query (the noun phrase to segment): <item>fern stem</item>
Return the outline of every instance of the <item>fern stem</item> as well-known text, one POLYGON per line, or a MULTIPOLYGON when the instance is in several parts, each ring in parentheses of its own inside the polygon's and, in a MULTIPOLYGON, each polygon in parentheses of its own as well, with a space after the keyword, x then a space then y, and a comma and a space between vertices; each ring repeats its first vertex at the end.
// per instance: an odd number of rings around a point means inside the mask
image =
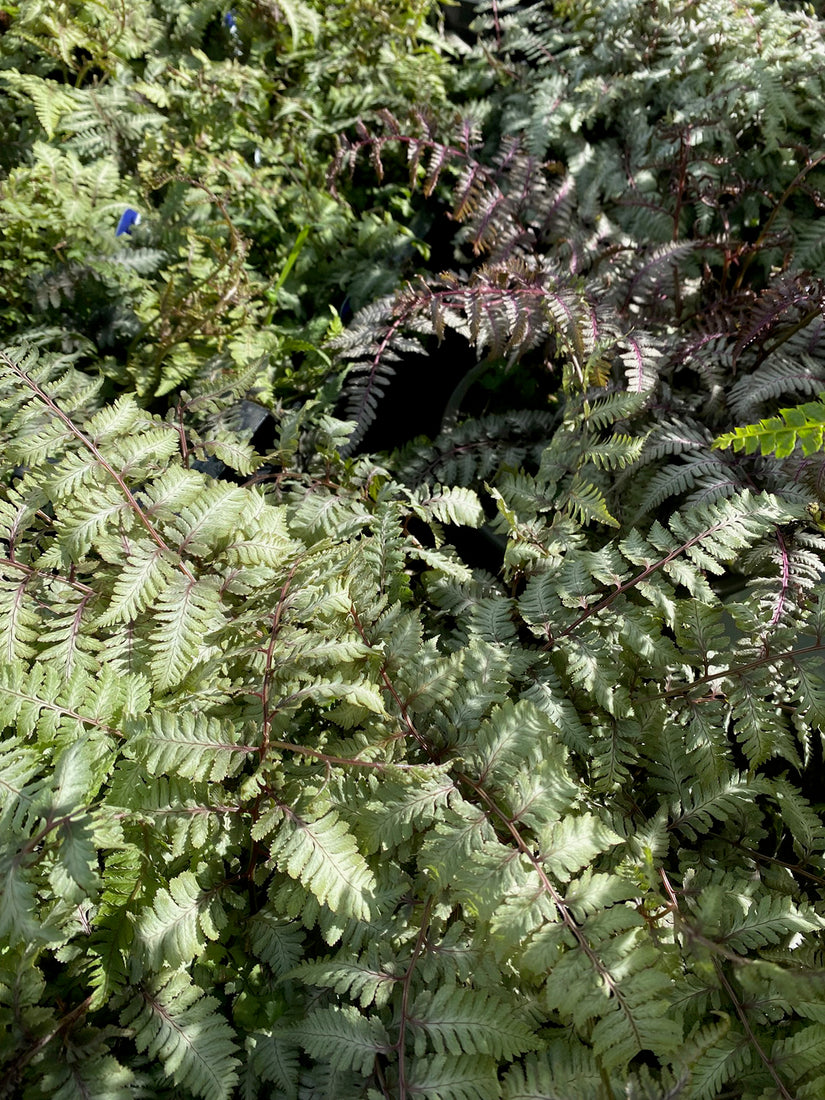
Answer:
POLYGON ((265 656, 265 670, 260 695, 262 706, 262 734, 260 750, 260 758, 262 763, 266 758, 270 745, 270 732, 272 720, 272 712, 270 705, 271 681, 272 683, 274 649, 281 626, 281 622, 287 594, 300 560, 299 557, 293 564, 281 588, 277 605, 273 614, 270 637, 265 656))
POLYGON ((699 533, 657 561, 652 563, 634 577, 618 586, 602 600, 589 608, 572 624, 544 644, 543 652, 553 648, 557 641, 572 634, 582 623, 609 606, 621 595, 645 580, 655 572, 668 564, 681 554, 708 536, 728 525, 728 521, 723 520, 699 533))
POLYGON ((497 50, 501 45, 501 25, 499 16, 497 0, 492 0, 493 23, 495 32, 496 40, 495 42, 497 50))
POLYGON ((415 966, 423 948, 429 929, 429 919, 435 898, 431 894, 427 899, 421 915, 421 923, 410 962, 402 979, 402 998, 398 1037, 394 1046, 397 1051, 398 1063, 398 1091, 399 1100, 406 1100, 407 1096, 406 1063, 405 1052, 406 1032, 409 1015, 409 1001, 411 981, 415 966))
POLYGON ((825 643, 821 642, 810 646, 775 654, 768 654, 742 665, 729 667, 721 671, 705 675, 685 685, 662 692, 651 698, 660 699, 671 698, 686 694, 694 687, 719 679, 740 675, 763 665, 785 660, 792 660, 825 650, 825 643))
POLYGON ((0 557, 0 566, 12 568, 22 571, 30 578, 41 577, 46 580, 61 583, 87 595, 92 596, 97 594, 93 588, 78 581, 53 573, 44 572, 36 568, 17 561, 12 558, 0 557))
POLYGON ((785 605, 791 582, 790 577, 790 566, 788 548, 781 531, 778 528, 776 533, 781 555, 781 580, 780 591, 774 611, 769 625, 774 626, 778 623, 785 605))
MULTIPOLYGON (((91 439, 86 436, 57 404, 49 394, 45 391, 24 371, 15 362, 5 351, 0 351, 0 357, 18 378, 34 392, 37 396, 69 430, 79 442, 89 450, 99 464, 116 482, 132 510, 157 546, 169 554, 174 553, 153 525, 122 477, 105 458, 91 439)), ((191 582, 195 583, 195 577, 179 557, 175 564, 191 582)))
POLYGON ((718 978, 734 1007, 750 1043, 767 1069, 777 1088, 779 1096, 784 1100, 794 1100, 779 1076, 775 1066, 766 1054, 754 1032, 743 1008, 719 961, 715 958, 714 966, 718 978))
POLYGON ((15 1095, 14 1091, 22 1071, 35 1057, 59 1035, 69 1033, 78 1021, 86 1014, 94 996, 90 994, 86 999, 63 1016, 52 1030, 38 1039, 11 1063, 4 1066, 4 1075, 5 1083, 0 1089, 0 1098, 11 1097, 15 1095))
POLYGON ((808 173, 825 160, 825 152, 808 162, 788 185, 771 212, 763 228, 755 241, 751 246, 749 253, 744 259, 738 276, 733 287, 734 292, 740 290, 747 271, 755 256, 759 254, 760 249, 778 214, 794 191, 799 185, 808 173))
POLYGON ((798 332, 805 328, 814 320, 822 315, 822 309, 818 306, 808 311, 808 312, 780 336, 769 346, 764 349, 757 358, 754 364, 754 370, 773 354, 779 347, 790 339, 798 332))
POLYGON ((457 773, 457 779, 471 788, 505 827, 521 853, 526 857, 532 866, 544 890, 552 900, 563 922, 573 935, 579 946, 620 1006, 641 1049, 644 1045, 632 1012, 623 994, 610 972, 599 958, 570 912, 569 908, 548 877, 539 859, 524 839, 515 823, 498 805, 481 784, 462 773, 457 773))
MULTIPOLYGON (((407 707, 402 701, 387 673, 386 668, 382 665, 380 675, 385 687, 389 692, 399 709, 406 730, 419 744, 433 762, 439 762, 439 757, 427 740, 416 728, 409 715, 407 707)), ((351 605, 350 612, 358 632, 364 644, 371 647, 355 607, 351 605)))
POLYGON ((287 752, 292 752, 313 758, 328 765, 347 767, 362 767, 382 771, 390 767, 394 769, 409 770, 415 768, 415 764, 396 763, 388 764, 383 761, 368 761, 357 758, 339 757, 323 753, 310 747, 282 741, 273 740, 268 742, 269 748, 287 752))
POLYGON ((21 857, 38 850, 47 836, 56 829, 61 827, 76 819, 82 819, 88 812, 87 807, 83 806, 66 814, 56 817, 47 816, 43 827, 18 848, 18 853, 12 858, 12 864, 17 865, 22 862, 21 857))

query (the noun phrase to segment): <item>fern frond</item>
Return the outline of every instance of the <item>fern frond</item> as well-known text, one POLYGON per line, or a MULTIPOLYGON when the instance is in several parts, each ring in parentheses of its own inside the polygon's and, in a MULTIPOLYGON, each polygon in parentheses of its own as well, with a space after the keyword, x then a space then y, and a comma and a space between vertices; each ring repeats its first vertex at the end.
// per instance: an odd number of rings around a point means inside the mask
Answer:
POLYGON ((741 814, 744 804, 753 800, 757 793, 761 793, 762 784, 748 777, 733 774, 707 789, 697 786, 684 799, 680 810, 672 818, 671 827, 679 830, 692 840, 711 829, 715 822, 724 822, 741 814))
POLYGON ((553 414, 532 411, 495 414, 447 427, 430 443, 422 439, 416 440, 395 455, 394 466, 402 480, 412 485, 434 482, 462 486, 469 486, 491 480, 499 468, 506 466, 517 468, 528 465, 537 466, 555 418, 553 414))
POLYGON ((154 604, 158 597, 176 577, 175 565, 168 554, 160 548, 139 543, 130 548, 128 556, 114 585, 107 609, 99 620, 101 627, 120 621, 129 622, 135 619, 145 608, 154 604))
POLYGON ((593 443, 583 452, 583 459, 594 464, 598 469, 611 470, 623 469, 638 460, 645 442, 644 437, 632 437, 626 434, 616 433, 605 442, 593 443))
POLYGON ((789 457, 798 443, 806 456, 825 449, 825 398, 821 394, 819 400, 780 410, 780 415, 752 424, 737 428, 732 432, 721 435, 712 443, 715 448, 733 447, 734 451, 752 454, 758 450, 763 454, 775 453, 778 458, 789 457))
POLYGON ((278 1032, 267 1034, 257 1032, 252 1041, 251 1048, 251 1058, 253 1066, 262 1079, 273 1083, 290 1100, 298 1096, 298 1084, 300 1073, 298 1043, 278 1032))
POLYGON ((28 737, 35 733, 43 740, 57 739, 62 733, 67 742, 81 738, 89 730, 118 738, 120 719, 127 714, 132 717, 144 709, 149 700, 141 690, 145 685, 137 675, 117 676, 109 667, 95 676, 75 669, 68 684, 59 665, 35 664, 29 669, 21 662, 0 665, 0 722, 5 727, 15 727, 21 736, 28 737))
POLYGON ((772 797, 776 800, 783 820, 786 826, 795 849, 804 855, 814 851, 825 850, 825 827, 808 802, 798 790, 783 777, 777 777, 772 797))
POLYGON ((594 857, 621 842, 621 838, 594 815, 585 813, 577 815, 565 815, 560 821, 554 822, 550 828, 537 830, 540 846, 539 857, 556 880, 563 882, 593 862, 594 857))
POLYGON ((195 580, 178 575, 161 590, 155 601, 154 614, 157 625, 151 637, 153 651, 152 671, 160 687, 171 688, 183 681, 206 649, 205 643, 210 633, 223 623, 220 584, 217 578, 208 576, 195 580))
MULTIPOLYGON (((783 1078, 796 1083, 811 1071, 821 1071, 820 1045, 825 1039, 825 1026, 820 1022, 798 1028, 790 1037, 777 1039, 771 1047, 770 1055, 771 1063, 777 1067, 783 1078)), ((814 1080, 802 1086, 812 1095, 814 1090, 822 1084, 822 1076, 819 1072, 814 1080)))
POLYGON ((88 1100, 125 1099, 134 1086, 136 1076, 131 1069, 121 1064, 113 1055, 103 1055, 98 1057, 82 1057, 69 1065, 51 1065, 45 1071, 41 1079, 43 1089, 54 1095, 88 1100))
POLYGON ((256 957, 267 964, 277 977, 282 977, 297 966, 303 955, 304 932, 294 922, 277 917, 271 910, 264 909, 254 915, 248 925, 250 945, 256 957))
POLYGON ((329 1064, 334 1071, 353 1070, 366 1077, 371 1071, 376 1055, 388 1051, 390 1043, 386 1030, 377 1016, 365 1016, 353 1007, 344 1005, 339 1007, 321 1008, 309 1012, 304 1020, 293 1031, 294 1037, 309 1054, 320 1062, 329 1064))
POLYGON ((599 982, 588 958, 581 951, 569 950, 563 953, 552 969, 545 986, 549 1003, 566 1008, 581 1027, 591 1021, 593 1048, 599 1052, 600 1062, 608 1069, 623 1069, 641 1048, 656 1051, 667 1058, 681 1047, 682 1027, 677 1013, 662 1013, 662 1004, 671 1001, 672 978, 657 965, 655 951, 646 939, 648 934, 640 928, 641 917, 629 908, 615 906, 594 916, 585 927, 601 955, 607 972, 616 971, 613 988, 609 989, 599 982))
POLYGON ((745 1035, 728 1020, 706 1026, 692 1038, 680 1054, 679 1061, 689 1074, 690 1085, 698 1100, 711 1100, 728 1081, 741 1079, 752 1067, 754 1055, 745 1035))
POLYGON ((476 492, 459 486, 446 487, 436 483, 425 493, 419 492, 414 499, 416 508, 422 516, 430 515, 443 522, 472 527, 479 527, 484 519, 484 512, 476 492))
POLYGON ((438 819, 441 811, 456 790, 455 781, 446 774, 421 767, 404 776, 406 781, 383 781, 375 793, 381 796, 365 803, 359 815, 358 830, 369 853, 390 847, 400 838, 409 839, 415 830, 423 828, 438 819))
POLYGON ((415 1053, 420 1057, 431 1047, 436 1054, 448 1054, 457 1057, 463 1054, 491 1055, 499 1060, 510 1060, 516 1055, 535 1048, 538 1043, 528 1022, 511 1013, 503 1015, 501 1003, 494 995, 470 989, 454 989, 444 987, 430 994, 423 994, 417 998, 411 1008, 411 1029, 415 1037, 415 1053))
POLYGON ((797 766, 801 765, 795 743, 776 705, 769 701, 770 684, 759 679, 758 675, 751 674, 739 678, 728 693, 735 735, 753 768, 774 756, 780 756, 797 766))
POLYGON ((587 482, 577 475, 569 486, 565 502, 569 513, 579 524, 584 525, 591 522, 598 522, 613 527, 620 527, 619 521, 610 514, 603 492, 596 486, 587 482))
POLYGON ((717 456, 697 451, 680 456, 681 462, 672 463, 657 471, 647 484, 638 506, 637 518, 654 513, 668 500, 674 497, 683 497, 692 490, 706 493, 710 484, 724 486, 725 495, 732 495, 737 486, 735 474, 727 464, 717 456))
POLYGON ((479 782, 493 786, 506 786, 505 776, 537 764, 546 747, 547 740, 556 734, 555 727, 548 720, 545 714, 529 703, 521 701, 517 704, 506 703, 494 709, 487 720, 474 730, 466 745, 460 743, 463 757, 471 773, 479 782))
POLYGON ((61 116, 73 110, 77 104, 77 96, 73 89, 65 87, 58 91, 55 82, 30 73, 22 73, 15 69, 6 69, 0 78, 8 85, 11 90, 30 102, 33 106, 38 121, 44 130, 49 141, 53 140, 61 116))
POLYGON ((431 1100, 496 1100, 500 1095, 495 1059, 476 1055, 450 1055, 420 1056, 412 1061, 409 1076, 410 1087, 431 1100))
POLYGON ((242 740, 243 730, 212 717, 206 718, 186 713, 176 714, 165 710, 153 714, 148 721, 132 722, 129 728, 129 749, 143 764, 150 773, 157 775, 173 772, 184 778, 200 781, 219 782, 236 773, 243 767, 248 756, 258 750, 242 740))
POLYGON ((731 386, 728 395, 731 410, 738 420, 751 420, 761 411, 760 407, 767 402, 777 401, 784 395, 815 396, 822 392, 825 381, 825 364, 805 355, 790 357, 777 350, 755 370, 731 386))
POLYGON ((590 1048, 579 1045, 568 1044, 558 1041, 551 1042, 546 1051, 531 1055, 510 1067, 504 1079, 502 1094, 505 1100, 531 1100, 540 1096, 544 1100, 588 1100, 597 1095, 604 1082, 604 1068, 599 1066, 590 1048))
POLYGON ((215 890, 204 890, 192 872, 186 871, 170 880, 168 888, 159 890, 151 907, 138 914, 135 931, 139 952, 150 972, 160 972, 165 966, 177 970, 204 950, 208 942, 218 938, 220 930, 226 923, 226 917, 215 890))
POLYGON ((801 910, 789 899, 769 895, 757 900, 739 898, 742 908, 721 928, 719 939, 733 950, 743 954, 749 950, 789 940, 801 933, 808 933, 822 927, 821 919, 812 911, 801 910))
POLYGON ((400 976, 394 973, 391 952, 381 950, 381 945, 374 945, 358 959, 353 962, 348 948, 345 954, 303 964, 295 969, 294 975, 314 986, 333 989, 338 996, 348 996, 365 1010, 374 1004, 377 1009, 383 1008, 389 1000, 400 976))
POLYGON ((806 275, 800 274, 778 280, 760 294, 753 305, 750 316, 742 326, 742 332, 734 348, 734 361, 750 345, 758 339, 765 344, 766 333, 773 333, 782 322, 798 322, 800 315, 809 315, 812 320, 819 316, 825 291, 825 284, 806 275))
POLYGON ((681 260, 695 250, 696 244, 691 241, 675 241, 649 249, 628 280, 624 309, 633 306, 634 312, 645 304, 647 295, 653 290, 657 296, 661 294, 662 281, 661 272, 678 267, 681 260))
POLYGON ((179 1087, 188 1089, 203 1100, 228 1100, 238 1080, 236 1048, 228 1022, 216 1011, 219 1003, 193 984, 185 973, 177 972, 165 981, 146 983, 137 990, 121 1013, 121 1026, 129 1029, 138 1050, 151 1059, 158 1059, 166 1072, 179 1087))
POLYGON ((252 831, 257 840, 277 829, 270 843, 271 856, 283 874, 300 881, 321 903, 328 906, 334 913, 364 921, 369 919, 375 879, 345 821, 333 809, 316 818, 300 815, 283 805, 275 812, 263 815, 252 831))

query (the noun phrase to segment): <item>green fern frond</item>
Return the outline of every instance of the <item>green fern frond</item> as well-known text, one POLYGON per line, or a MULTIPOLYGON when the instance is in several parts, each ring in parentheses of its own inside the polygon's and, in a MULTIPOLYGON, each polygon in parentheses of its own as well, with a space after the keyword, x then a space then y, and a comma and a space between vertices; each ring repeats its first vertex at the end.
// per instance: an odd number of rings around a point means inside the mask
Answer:
POLYGON ((221 604, 220 582, 216 577, 208 576, 195 580, 178 575, 160 591, 153 610, 156 626, 151 638, 153 651, 151 667, 158 684, 163 688, 171 688, 185 679, 194 665, 208 650, 208 639, 211 632, 218 630, 224 621, 221 604))
POLYGON ((128 737, 129 752, 139 758, 150 774, 158 775, 170 772, 191 780, 218 782, 238 772, 244 765, 248 756, 258 750, 243 741, 243 730, 212 717, 206 718, 188 713, 175 714, 165 710, 152 714, 150 720, 130 723, 128 737))
POLYGON ((825 827, 799 790, 782 776, 776 778, 772 797, 777 803, 779 810, 795 849, 804 855, 814 851, 825 850, 825 827))
POLYGON ((503 1081, 502 1096, 507 1100, 531 1100, 539 1096, 546 1100, 589 1100, 598 1094, 603 1085, 605 1071, 598 1064, 590 1048, 579 1044, 575 1045, 556 1040, 551 1043, 546 1051, 531 1055, 510 1067, 503 1081))
POLYGON ((299 1057, 299 1049, 297 1043, 279 1033, 265 1034, 258 1031, 250 1043, 252 1065, 263 1080, 274 1084, 290 1100, 298 1096, 298 1083, 300 1074, 299 1057))
POLYGON ((567 815, 547 829, 537 830, 540 848, 539 857, 556 880, 563 882, 593 862, 595 855, 606 851, 613 845, 620 843, 622 839, 594 815, 585 813, 578 815, 567 815))
POLYGON ((38 121, 44 130, 49 141, 53 140, 57 125, 62 115, 72 111, 77 106, 77 97, 73 89, 64 87, 58 91, 54 81, 44 79, 31 73, 22 73, 13 68, 3 72, 1 79, 16 93, 32 104, 38 121))
POLYGON ((638 460, 645 442, 644 438, 615 433, 608 441, 600 443, 594 443, 587 448, 583 456, 586 461, 591 462, 599 469, 610 470, 624 469, 638 460))
POLYGON ((68 684, 58 666, 35 665, 29 669, 21 663, 0 665, 0 721, 4 727, 15 727, 21 736, 28 737, 35 733, 43 742, 62 736, 67 742, 83 737, 87 731, 98 731, 102 735, 119 738, 121 719, 135 717, 145 709, 148 703, 144 680, 135 674, 120 676, 107 667, 95 677, 75 669, 68 684))
POLYGON ((447 766, 443 770, 421 767, 405 773, 403 783, 400 776, 383 780, 374 788, 374 797, 365 803, 359 814, 358 835, 363 838, 368 854, 396 844, 398 838, 409 839, 416 829, 421 829, 438 820, 441 811, 456 790, 455 781, 449 777, 447 766))
POLYGON ((417 494, 415 500, 416 507, 422 515, 430 515, 442 522, 473 527, 479 527, 484 519, 484 512, 477 495, 474 491, 457 486, 453 487, 446 487, 436 484, 428 488, 427 492, 417 494))
POLYGON ((261 839, 277 829, 270 843, 270 854, 281 872, 299 881, 323 904, 328 906, 334 913, 360 920, 369 920, 376 880, 345 821, 333 810, 315 818, 298 814, 288 807, 283 806, 263 816, 253 828, 255 839, 261 839))
POLYGON ((825 400, 821 399, 816 402, 809 402, 790 408, 780 409, 780 416, 762 420, 757 424, 750 424, 720 436, 713 443, 714 447, 723 448, 732 447, 735 451, 753 455, 758 449, 763 455, 776 454, 777 458, 785 458, 792 454, 798 443, 801 448, 803 455, 807 456, 825 448, 825 400))
POLYGON ((251 918, 248 926, 250 946, 257 958, 266 963, 277 977, 281 977, 297 966, 303 955, 304 932, 294 922, 276 916, 271 910, 264 909, 251 918))
POLYGON ((749 950, 798 938, 800 934, 810 932, 822 926, 821 919, 811 910, 799 909, 790 899, 771 896, 766 896, 756 900, 740 897, 741 910, 725 922, 720 934, 720 942, 724 942, 733 950, 741 954, 749 950))
POLYGON ((545 714, 525 700, 514 704, 508 702, 494 709, 488 718, 467 739, 466 743, 459 742, 459 748, 470 772, 479 782, 495 786, 506 786, 505 776, 511 776, 539 762, 556 730, 545 714))
POLYGON ((496 1100, 500 1095, 495 1059, 477 1055, 450 1055, 421 1056, 414 1059, 410 1069, 410 1087, 430 1100, 496 1100))
POLYGON ((177 575, 175 564, 168 552, 154 545, 148 546, 138 543, 131 548, 113 588, 107 609, 99 620, 100 626, 108 626, 118 622, 131 622, 149 606, 154 605, 160 595, 173 581, 177 575))
POLYGON ((454 989, 444 987, 430 994, 421 995, 411 1008, 411 1015, 416 1055, 423 1056, 429 1048, 437 1054, 449 1054, 455 1057, 465 1054, 491 1055, 498 1060, 510 1060, 516 1055, 535 1048, 539 1044, 528 1021, 511 1012, 505 1015, 499 1000, 492 994, 469 989, 454 989))
POLYGON ((706 832, 713 827, 714 822, 724 822, 742 813, 743 806, 752 800, 760 791, 761 783, 745 776, 737 776, 735 774, 707 789, 698 787, 690 792, 684 800, 680 810, 672 818, 671 827, 683 832, 689 839, 693 839, 698 835, 706 832))
POLYGON ((698 1100, 712 1100, 727 1082, 740 1079, 753 1067, 753 1051, 747 1042, 746 1036, 727 1019, 720 1023, 707 1026, 694 1036, 680 1054, 679 1061, 689 1075, 690 1086, 698 1100))
POLYGON ((391 951, 382 951, 380 944, 368 949, 362 957, 355 961, 350 958, 349 949, 344 954, 301 965, 295 969, 294 975, 311 985, 332 989, 339 996, 347 996, 364 1010, 374 1004, 377 1009, 385 1007, 398 983, 400 976, 394 973, 391 951))
POLYGON ((364 1077, 370 1073, 377 1054, 386 1052, 390 1046, 389 1038, 381 1021, 376 1016, 365 1016, 352 1006, 316 1008, 293 1030, 294 1037, 309 1054, 320 1062, 327 1063, 336 1071, 353 1069, 364 1077))
POLYGON ((120 1015, 121 1025, 133 1035, 137 1049, 151 1059, 158 1059, 166 1072, 179 1087, 188 1089, 203 1100, 228 1100, 238 1081, 238 1051, 228 1023, 216 1010, 219 1003, 194 985, 185 973, 178 972, 165 980, 145 984, 136 990, 120 1015))
POLYGON ((52 1065, 46 1068, 41 1079, 43 1089, 49 1091, 51 1095, 88 1100, 126 1100, 135 1085, 135 1074, 130 1068, 123 1065, 113 1056, 104 1054, 99 1056, 92 1055, 78 1059, 69 1065, 52 1065))
POLYGON ((169 881, 169 885, 158 892, 151 907, 139 914, 136 921, 135 932, 138 950, 150 972, 160 972, 164 966, 177 970, 205 949, 207 942, 218 939, 221 928, 226 924, 226 916, 216 890, 204 890, 192 872, 185 871, 169 881))
POLYGON ((619 522, 609 511, 603 492, 596 486, 577 476, 570 485, 568 489, 565 503, 569 514, 580 524, 584 525, 591 522, 598 522, 611 527, 620 527, 619 522))

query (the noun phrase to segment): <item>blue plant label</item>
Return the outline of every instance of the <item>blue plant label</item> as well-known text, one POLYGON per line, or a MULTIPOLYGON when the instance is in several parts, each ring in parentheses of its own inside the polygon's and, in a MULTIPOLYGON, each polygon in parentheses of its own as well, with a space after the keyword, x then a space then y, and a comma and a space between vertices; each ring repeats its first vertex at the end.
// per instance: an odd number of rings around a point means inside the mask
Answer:
POLYGON ((131 234, 133 227, 137 226, 140 222, 140 214, 136 210, 127 207, 121 216, 117 226, 115 235, 119 237, 124 234, 131 234))

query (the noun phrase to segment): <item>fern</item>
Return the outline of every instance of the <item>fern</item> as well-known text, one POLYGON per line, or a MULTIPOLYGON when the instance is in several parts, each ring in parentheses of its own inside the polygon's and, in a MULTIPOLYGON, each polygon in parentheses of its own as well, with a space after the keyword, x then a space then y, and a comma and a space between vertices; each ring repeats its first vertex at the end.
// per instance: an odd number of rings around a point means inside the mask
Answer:
POLYGON ((164 888, 156 895, 152 908, 138 918, 136 930, 141 952, 150 968, 158 971, 165 965, 177 969, 204 950, 206 941, 217 939, 221 928, 226 924, 226 918, 214 891, 203 891, 192 872, 185 872, 170 881, 168 890, 164 888))
POLYGON ((410 1087, 431 1096, 436 1100, 488 1100, 497 1094, 498 1084, 496 1078, 494 1060, 465 1055, 461 1056, 438 1056, 416 1059, 411 1070, 410 1087))
POLYGON ((789 457, 798 443, 806 456, 823 449, 823 425, 825 421, 825 403, 821 400, 780 410, 780 416, 763 420, 757 425, 748 425, 721 436, 714 442, 714 446, 722 448, 731 447, 736 451, 752 454, 758 449, 763 454, 775 453, 778 458, 789 457))
MULTIPOLYGON (((501 474, 497 491, 507 542, 520 547, 531 524, 554 533, 539 555, 514 557, 527 581, 523 596, 509 597, 496 582, 457 572, 450 551, 428 550, 429 619, 409 607, 421 547, 404 523, 480 522, 479 500, 470 490, 403 487, 369 461, 323 457, 324 476, 310 469, 270 492, 209 483, 147 422, 145 457, 128 473, 109 450, 127 406, 87 420, 56 438, 66 461, 96 448, 117 475, 110 492, 138 506, 102 514, 93 538, 72 548, 76 565, 97 561, 88 595, 45 563, 11 571, 87 598, 95 615, 78 629, 108 638, 98 704, 87 674, 76 671, 64 702, 57 654, 45 631, 30 631, 28 645, 43 655, 44 674, 15 669, 7 721, 82 752, 61 756, 45 804, 40 786, 11 813, 20 853, 37 833, 36 804, 71 813, 38 869, 19 856, 8 864, 6 909, 16 936, 66 936, 68 913, 53 905, 49 923, 36 923, 37 898, 57 883, 67 898, 99 889, 96 855, 114 841, 131 852, 147 829, 158 847, 146 866, 105 855, 112 879, 98 936, 76 963, 99 991, 116 990, 137 1046, 193 1095, 223 1095, 234 1078, 228 1026, 198 991, 214 972, 213 949, 228 936, 249 937, 249 988, 266 1003, 270 973, 339 996, 343 1005, 312 1004, 302 992, 277 1032, 258 1026, 250 1065, 268 1079, 297 1088, 292 1048, 299 1045, 327 1082, 368 1078, 383 1059, 406 1088, 419 1079, 448 1094, 492 1088, 491 1066, 521 1057, 544 1041, 533 1010, 536 996, 579 1029, 602 1073, 619 1078, 643 1047, 669 1065, 693 1016, 681 1008, 663 1019, 660 1003, 674 999, 673 946, 662 951, 637 908, 640 891, 652 913, 660 902, 643 847, 634 848, 622 822, 628 810, 666 853, 672 836, 714 846, 716 829, 750 839, 755 802, 781 790, 766 777, 736 775, 718 727, 709 753, 683 721, 683 701, 709 680, 726 694, 726 719, 756 772, 774 756, 802 765, 781 708, 768 724, 770 681, 725 665, 717 597, 704 578, 730 567, 799 513, 771 496, 740 493, 724 504, 683 509, 664 523, 592 542, 571 511, 578 477, 600 478, 640 453, 641 439, 610 428, 632 405, 609 397, 571 407, 533 474, 501 474), (157 1013, 163 1000, 182 1037, 201 1011, 223 1046, 204 1059, 179 1038, 167 1046, 157 1013), (263 899, 250 911, 225 859, 250 835, 263 899), (447 949, 454 931, 434 932, 454 909, 474 928, 460 956, 447 949), (112 839, 90 809, 102 783, 121 822, 112 839), (626 780, 651 755, 655 761, 634 809, 625 802, 626 780), (295 918, 338 948, 323 960, 290 927, 295 918), (503 963, 529 976, 527 990, 494 987, 503 963), (133 574, 107 547, 131 516, 126 531, 133 574), (349 491, 333 501, 327 487, 330 460, 349 491), (667 646, 648 643, 664 621, 674 633, 667 646), (522 623, 548 650, 548 654, 519 640, 522 623), (439 616, 452 620, 453 632, 428 635, 439 616), (398 905, 400 890, 419 896, 418 906, 398 905), (196 866, 181 862, 192 848, 200 853, 196 866), (146 684, 157 701, 147 718, 146 684), (137 900, 134 937, 125 933, 137 900)), ((778 949, 784 935, 820 933, 802 898, 754 900, 752 925, 743 922, 728 883, 719 917, 686 904, 681 918, 722 951, 778 949)), ((80 495, 99 491, 88 467, 67 483, 43 460, 25 476, 52 502, 56 532, 80 495)), ((819 835, 786 784, 781 812, 808 822, 809 848, 819 835)), ((34 758, 22 754, 20 783, 40 782, 34 758)), ((54 398, 39 383, 22 422, 54 398)), ((680 965, 702 973, 685 938, 680 965)), ((802 680, 779 651, 788 671, 788 700, 802 680)), ((9 537, 24 537, 11 508, 9 537)))
POLYGON ((209 1097, 557 1097, 565 1100, 820 1096, 823 1005, 821 737, 825 714, 821 440, 813 397, 822 389, 822 286, 810 273, 823 185, 821 20, 797 8, 723 3, 478 3, 465 39, 446 37, 430 0, 375 4, 177 2, 166 9, 137 0, 133 10, 33 2, 0 18, 3 83, 1 256, 9 347, 0 354, 0 1020, 5 1034, 3 1095, 209 1097), (804 444, 778 462, 739 424, 762 417, 804 444), (114 236, 125 206, 144 215, 130 235, 114 236), (393 453, 366 453, 380 423, 393 453), (777 404, 807 400, 789 420, 777 404))
POLYGON ((230 1028, 224 1019, 214 1012, 217 1002, 189 982, 184 974, 177 973, 164 983, 142 988, 120 1013, 121 1025, 131 1030, 138 1050, 145 1051, 150 1058, 159 1057, 165 1071, 178 1086, 190 1089, 194 1095, 210 1100, 226 1096, 237 1080, 237 1049, 232 1041, 230 1028))
POLYGON ((481 997, 469 991, 456 990, 444 987, 411 1008, 411 1026, 414 1033, 416 1054, 423 1055, 429 1046, 438 1054, 490 1054, 498 1060, 509 1059, 534 1045, 528 1025, 517 1018, 504 1019, 494 996, 481 997))
MULTIPOLYGON (((315 897, 334 912, 361 920, 368 919, 370 911, 370 899, 374 885, 373 875, 361 856, 349 831, 334 811, 314 820, 306 821, 285 806, 281 811, 283 818, 270 850, 273 858, 293 877, 298 878, 315 897)), ((267 835, 274 823, 273 814, 265 815, 254 831, 256 839, 267 835)))
POLYGON ((379 1021, 362 1015, 356 1011, 346 1007, 318 1009, 310 1014, 300 1030, 300 1042, 311 1055, 323 1057, 336 1071, 355 1069, 364 1075, 368 1072, 377 1053, 389 1046, 387 1034, 379 1021))

